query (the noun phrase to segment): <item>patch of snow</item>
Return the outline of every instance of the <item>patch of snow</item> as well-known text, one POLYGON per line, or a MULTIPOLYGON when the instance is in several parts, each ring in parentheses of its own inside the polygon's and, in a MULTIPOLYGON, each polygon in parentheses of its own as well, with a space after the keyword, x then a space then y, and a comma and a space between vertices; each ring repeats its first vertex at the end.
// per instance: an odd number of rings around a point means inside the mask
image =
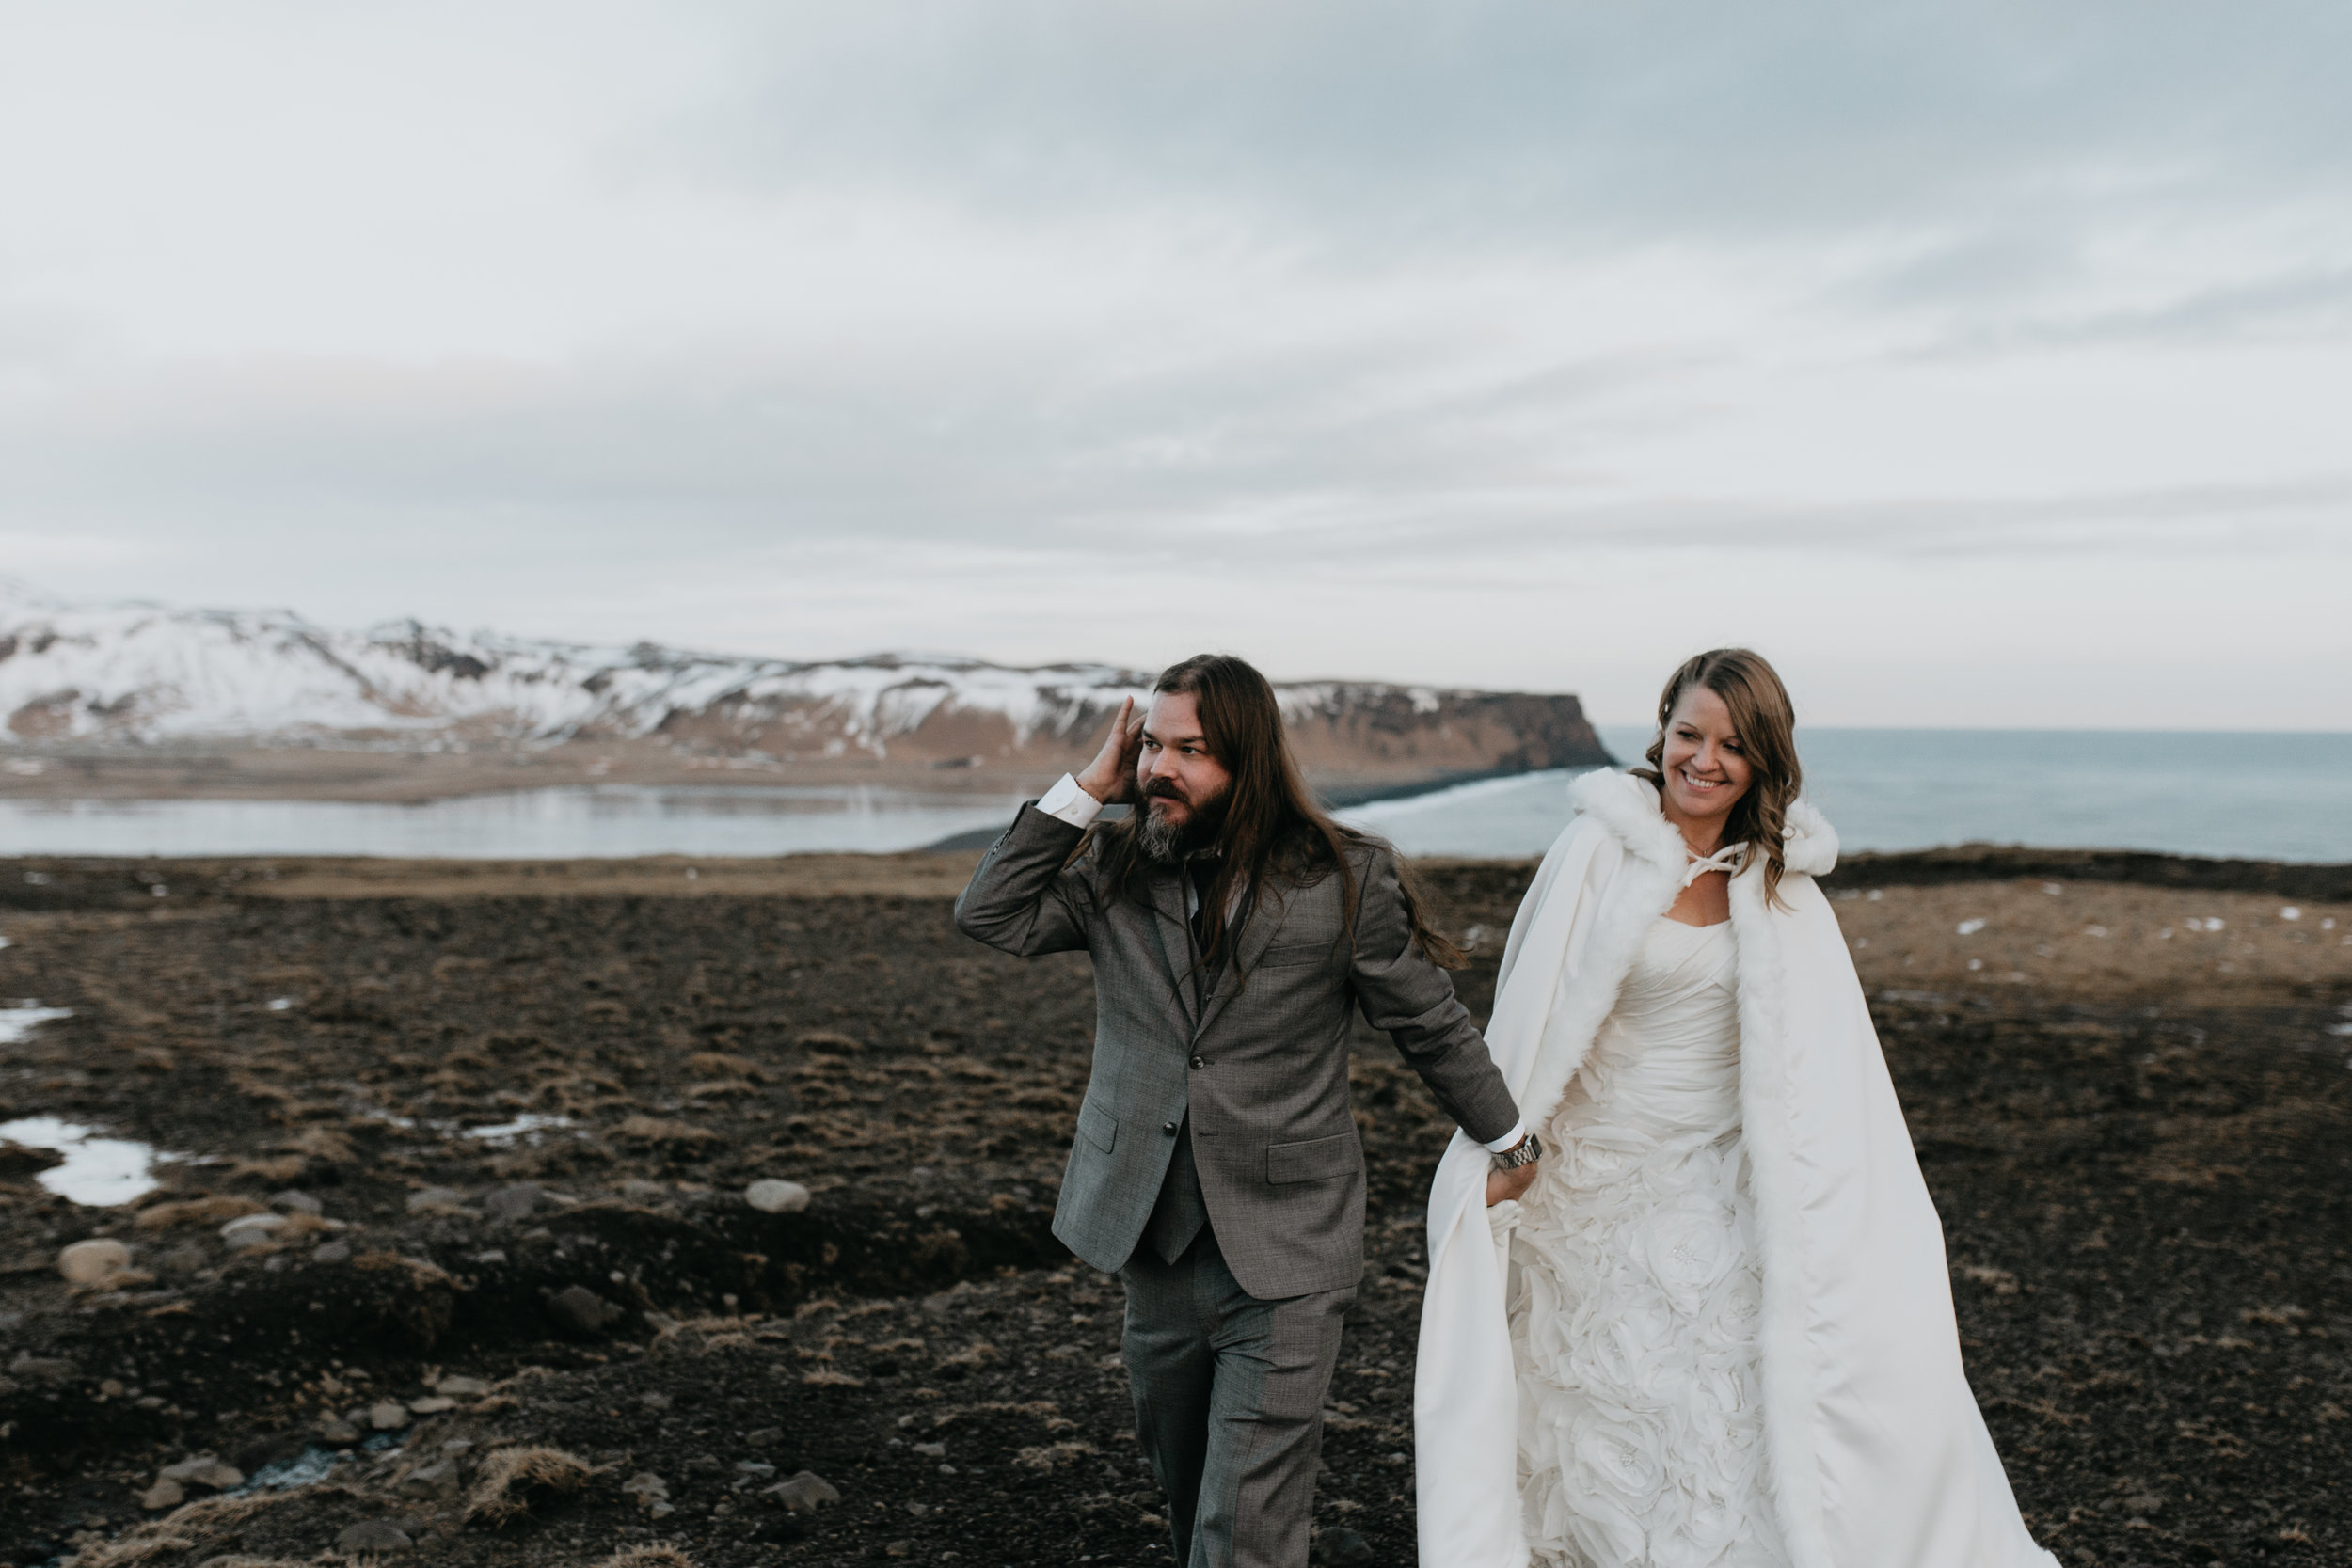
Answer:
POLYGON ((36 1175, 39 1185, 79 1205, 110 1208, 130 1202, 159 1186, 152 1173, 155 1164, 174 1156, 157 1154, 152 1145, 132 1140, 96 1137, 91 1128, 45 1115, 0 1123, 0 1139, 61 1153, 64 1162, 36 1175))
POLYGON ((0 1005, 0 1044, 13 1044, 23 1042, 38 1025, 45 1022, 72 1016, 72 1009, 41 1006, 30 999, 15 1003, 0 1005))

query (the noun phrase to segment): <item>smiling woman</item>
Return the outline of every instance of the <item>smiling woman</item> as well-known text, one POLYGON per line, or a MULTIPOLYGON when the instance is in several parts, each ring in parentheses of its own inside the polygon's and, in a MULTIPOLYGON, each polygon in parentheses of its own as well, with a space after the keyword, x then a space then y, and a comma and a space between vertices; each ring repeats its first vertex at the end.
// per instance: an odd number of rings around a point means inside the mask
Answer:
MULTIPOLYGON (((1659 702, 1659 734, 1645 753, 1650 766, 1635 773, 1659 788, 1661 812, 1681 832, 1693 861, 1723 855, 1726 847, 1761 856, 1766 900, 1774 902, 1785 867, 1784 831, 1803 783, 1795 744, 1793 705, 1775 670, 1758 655, 1744 649, 1718 649, 1692 657, 1670 676, 1659 702)), ((1728 919, 1728 866, 1692 872, 1670 916, 1692 925, 1713 925, 1728 919)))

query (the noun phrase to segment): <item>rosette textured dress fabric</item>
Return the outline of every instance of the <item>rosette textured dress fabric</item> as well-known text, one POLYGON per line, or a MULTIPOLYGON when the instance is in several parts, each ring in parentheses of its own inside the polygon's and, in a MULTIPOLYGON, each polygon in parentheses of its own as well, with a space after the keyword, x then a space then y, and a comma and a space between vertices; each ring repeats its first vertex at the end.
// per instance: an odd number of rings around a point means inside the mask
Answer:
POLYGON ((1511 1238, 1507 1303, 1523 1395, 1519 1411, 1520 1489, 1527 1540, 1537 1561, 1570 1568, 1787 1568, 1767 1483, 1757 1338, 1763 1301, 1758 1240, 1740 1131, 1736 946, 1729 923, 1699 928, 1660 917, 1645 935, 1613 1011, 1547 1132, 1549 1161, 1511 1238))

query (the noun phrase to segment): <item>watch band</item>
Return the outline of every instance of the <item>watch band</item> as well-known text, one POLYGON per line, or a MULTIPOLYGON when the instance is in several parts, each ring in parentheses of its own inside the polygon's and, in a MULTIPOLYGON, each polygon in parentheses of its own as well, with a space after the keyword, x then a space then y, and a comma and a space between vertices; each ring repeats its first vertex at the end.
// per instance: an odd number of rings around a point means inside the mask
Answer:
POLYGON ((1519 1143, 1510 1149, 1491 1156, 1493 1168, 1497 1170, 1513 1170, 1536 1162, 1542 1156, 1543 1147, 1535 1133, 1529 1132, 1519 1143))

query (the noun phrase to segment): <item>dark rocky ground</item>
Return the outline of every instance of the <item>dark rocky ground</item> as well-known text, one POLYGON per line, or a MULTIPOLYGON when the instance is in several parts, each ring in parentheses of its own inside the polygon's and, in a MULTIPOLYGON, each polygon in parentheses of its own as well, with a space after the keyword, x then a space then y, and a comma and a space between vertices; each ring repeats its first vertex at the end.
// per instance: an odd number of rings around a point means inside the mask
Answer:
MULTIPOLYGON (((77 1208, 36 1185, 42 1155, 0 1152, 0 1560, 109 1568, 353 1561, 343 1531, 373 1520, 411 1539, 386 1560, 482 1565, 691 1562, 1145 1563, 1168 1560, 1158 1499, 1128 1430, 1116 1283, 1067 1259, 1045 1229, 1092 1022, 1085 960, 1016 964, 957 938, 938 896, 256 897, 254 866, 176 864, 158 901, 154 862, 0 864, 0 994, 72 1011, 0 1048, 0 1118, 56 1115, 187 1155, 133 1209, 77 1208), (76 1291, 56 1271, 61 1247, 98 1235, 129 1244, 134 1272, 76 1291), (223 1493, 190 1481, 178 1509, 141 1507, 163 1467, 211 1453, 242 1473, 223 1493), (319 1200, 260 1245, 232 1252, 220 1226, 292 1189, 319 1200), (805 1212, 760 1212, 742 1189, 774 1176, 814 1190, 805 1212)), ((2344 1499, 2352 1348, 2346 986, 2331 981, 2152 996, 1890 988, 1865 965, 1884 1040, 1946 1226, 1971 1375, 2035 1530, 2068 1564, 2352 1563, 2352 1506, 2344 1499)), ((1355 1075, 1374 1181, 1371 1271, 1335 1386, 1318 1520, 1329 1560, 1412 1561, 1410 1400, 1423 1181, 1448 1128, 1380 1040, 1363 1040, 1355 1075)), ((1450 926, 1502 929, 1526 868, 1437 867, 1450 926)), ((1498 942, 1487 935, 1462 989, 1475 1010, 1487 1005, 1498 942)))

